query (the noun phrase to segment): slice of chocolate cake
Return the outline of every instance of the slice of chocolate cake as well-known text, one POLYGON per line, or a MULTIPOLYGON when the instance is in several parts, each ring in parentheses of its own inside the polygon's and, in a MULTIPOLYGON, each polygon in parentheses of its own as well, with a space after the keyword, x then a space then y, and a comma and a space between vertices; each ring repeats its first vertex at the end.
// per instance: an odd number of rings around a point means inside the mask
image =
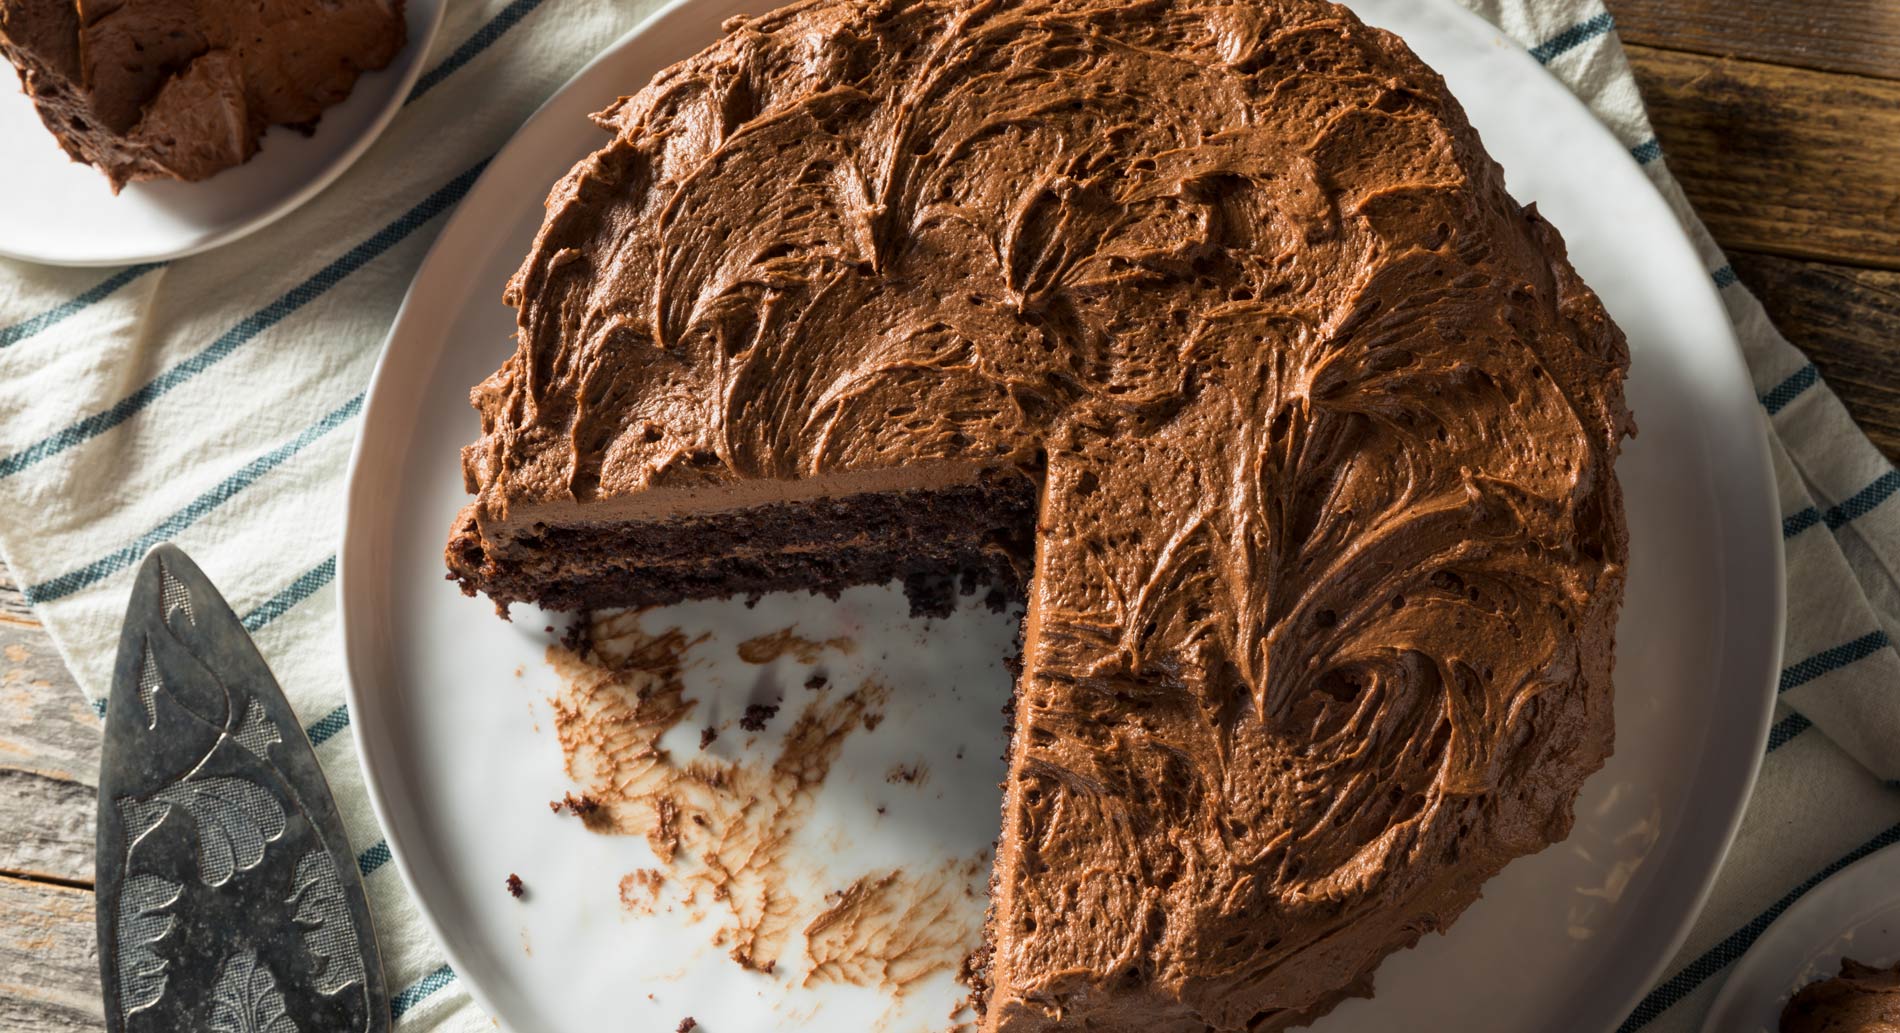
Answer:
POLYGON ((1900 964, 1882 968, 1843 958, 1837 976, 1808 984, 1793 996, 1780 1017, 1779 1033, 1900 1033, 1900 964))
POLYGON ((730 26, 723 39, 596 117, 612 138, 554 187, 541 233, 505 295, 518 312, 518 350, 473 396, 483 434, 463 455, 470 493, 446 554, 452 577, 495 600, 587 609, 948 572, 974 565, 1017 574, 1028 610, 987 942, 971 967, 987 1030, 1266 1031, 1306 1022, 1369 985, 1382 957, 1453 921, 1504 864, 1567 835, 1577 789, 1610 752, 1612 636, 1627 548, 1613 461, 1624 433, 1625 344, 1543 220, 1515 204, 1445 85, 1396 39, 1318 1, 813 0, 730 26))
POLYGON ((115 193, 128 182, 153 179, 201 180, 250 159, 270 125, 313 126, 324 110, 346 98, 361 72, 385 68, 406 43, 403 0, 102 0, 0 0, 0 52, 15 66, 46 127, 75 161, 96 165, 109 179, 115 193))

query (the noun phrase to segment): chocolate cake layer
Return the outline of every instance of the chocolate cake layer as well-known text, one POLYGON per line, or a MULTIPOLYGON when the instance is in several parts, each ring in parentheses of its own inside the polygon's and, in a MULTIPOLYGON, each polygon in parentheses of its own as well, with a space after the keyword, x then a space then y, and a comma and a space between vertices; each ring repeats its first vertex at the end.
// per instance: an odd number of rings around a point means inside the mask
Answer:
POLYGON ((497 605, 529 600, 552 609, 581 610, 670 604, 684 600, 789 590, 835 593, 850 586, 923 578, 913 604, 940 613, 948 599, 918 599, 929 577, 973 572, 1006 585, 1019 586, 1029 567, 1035 507, 1034 484, 1020 478, 954 487, 857 494, 760 505, 743 510, 639 522, 529 525, 491 547, 470 523, 459 528, 449 547, 459 570, 472 571, 497 605))
MULTIPOLYGON (((795 551, 752 512, 779 503, 1019 478, 1036 486, 1024 646, 986 949, 977 961, 985 1030, 1270 1031, 1305 1022, 1369 987, 1380 959, 1453 921, 1504 864, 1567 835, 1578 790, 1612 746, 1612 637, 1628 548, 1613 463, 1625 432, 1626 345, 1542 218, 1515 203, 1445 84, 1395 39, 1318 0, 887 0, 811 0, 729 26, 723 39, 595 117, 611 138, 554 187, 537 241, 505 294, 518 311, 517 352, 473 393, 483 434, 463 455, 471 493, 447 561, 467 590, 585 606, 589 571, 618 586, 641 525, 707 517, 706 536, 670 558, 693 592, 785 584, 805 562, 819 581, 882 573, 850 538, 815 532, 795 551), (568 568, 509 551, 537 525, 623 528, 578 548, 568 568)), ((952 560, 974 536, 920 511, 910 547, 933 563, 952 560)))
POLYGON ((46 127, 74 160, 98 166, 116 190, 131 181, 168 178, 197 181, 250 159, 270 125, 313 126, 325 109, 345 99, 361 73, 386 67, 407 42, 402 0, 106 0, 0 0, 0 52, 15 66, 46 127))

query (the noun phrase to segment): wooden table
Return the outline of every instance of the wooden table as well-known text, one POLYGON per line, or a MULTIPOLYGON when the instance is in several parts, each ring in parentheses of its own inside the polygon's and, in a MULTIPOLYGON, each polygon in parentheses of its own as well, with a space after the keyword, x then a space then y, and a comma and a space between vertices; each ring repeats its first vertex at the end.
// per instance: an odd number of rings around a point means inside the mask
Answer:
MULTIPOLYGON (((1730 256, 1741 281, 1756 293, 1788 337, 1807 351, 1883 452, 1900 461, 1900 1, 1880 0, 1608 0, 1650 108, 1668 163, 1730 256)), ((96 1031, 102 1028, 91 892, 94 798, 100 725, 75 688, 47 635, 0 570, 0 903, 0 1029, 13 1033, 96 1031)))

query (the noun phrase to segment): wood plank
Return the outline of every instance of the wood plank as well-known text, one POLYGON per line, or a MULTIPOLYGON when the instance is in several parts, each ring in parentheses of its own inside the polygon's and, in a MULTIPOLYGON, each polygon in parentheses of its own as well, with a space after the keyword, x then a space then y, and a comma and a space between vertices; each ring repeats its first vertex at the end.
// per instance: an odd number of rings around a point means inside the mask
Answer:
MULTIPOLYGON (((0 623, 0 769, 24 769, 69 782, 96 785, 102 734, 100 722, 79 691, 46 633, 39 626, 0 623)), ((0 835, 4 835, 4 814, 0 814, 0 835)))
POLYGON ((1790 2, 1786 0, 1605 0, 1624 42, 1720 56, 1732 56, 1775 64, 1888 78, 1900 78, 1900 5, 1890 0, 1823 0, 1819 2, 1790 2))
POLYGON ((1740 280, 1756 294, 1775 323, 1792 342, 1806 351, 1863 429, 1888 458, 1900 463, 1900 273, 1845 267, 1735 251, 1730 258, 1740 280))
POLYGON ((89 891, 0 877, 0 967, 0 1028, 12 1033, 96 1033, 104 1027, 95 939, 92 895, 89 891))
POLYGON ((8 829, 0 842, 0 873, 51 880, 89 888, 93 881, 94 816, 96 812, 95 790, 91 786, 34 771, 0 768, 0 821, 8 829))
POLYGON ((44 630, 35 623, 0 623, 0 874, 44 878, 85 885, 92 883, 93 820, 101 737, 100 723, 80 694, 44 630))
POLYGON ((103 1027, 91 892, 93 821, 101 733, 99 722, 74 685, 50 640, 4 572, 0 570, 0 1029, 13 1033, 98 1033, 103 1027))
POLYGON ((1900 100, 1900 81, 1888 81, 1633 46, 1627 48, 1669 166, 1713 233, 1726 246, 1770 254, 1900 270, 1900 100))
POLYGON ((0 567, 0 624, 7 623, 22 625, 39 626, 22 592, 13 584, 4 567, 0 567))

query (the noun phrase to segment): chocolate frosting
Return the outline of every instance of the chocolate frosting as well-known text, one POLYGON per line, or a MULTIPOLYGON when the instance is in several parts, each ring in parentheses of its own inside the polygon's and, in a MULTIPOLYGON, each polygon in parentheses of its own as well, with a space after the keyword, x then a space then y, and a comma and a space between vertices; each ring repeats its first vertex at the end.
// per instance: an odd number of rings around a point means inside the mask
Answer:
POLYGON ((505 296, 519 311, 518 351, 474 393, 484 437, 465 452, 470 525, 487 534, 559 512, 604 513, 656 494, 837 482, 887 469, 991 471, 1038 485, 1040 512, 1001 842, 994 872, 986 1029, 1273 1030, 1310 1020, 1350 993, 1365 993, 1380 958, 1451 922, 1505 862, 1566 836, 1577 789, 1610 752, 1612 631, 1624 579, 1626 536, 1613 462, 1624 433, 1625 342, 1536 212, 1517 206, 1444 83, 1397 40, 1327 3, 1049 0, 1015 3, 816 0, 728 26, 725 38, 595 117, 614 138, 554 187, 543 229, 505 296))
POLYGON ((1794 995, 1780 1018, 1780 1033, 1900 1033, 1900 964, 1883 969, 1842 958, 1839 976, 1809 984, 1794 995))
POLYGON ((129 181, 160 178, 199 180, 249 159, 270 125, 312 126, 324 110, 347 96, 361 72, 385 68, 406 43, 403 0, 263 0, 254 3, 219 0, 0 0, 0 50, 15 66, 44 123, 74 160, 97 165, 110 179, 115 192, 129 181))

